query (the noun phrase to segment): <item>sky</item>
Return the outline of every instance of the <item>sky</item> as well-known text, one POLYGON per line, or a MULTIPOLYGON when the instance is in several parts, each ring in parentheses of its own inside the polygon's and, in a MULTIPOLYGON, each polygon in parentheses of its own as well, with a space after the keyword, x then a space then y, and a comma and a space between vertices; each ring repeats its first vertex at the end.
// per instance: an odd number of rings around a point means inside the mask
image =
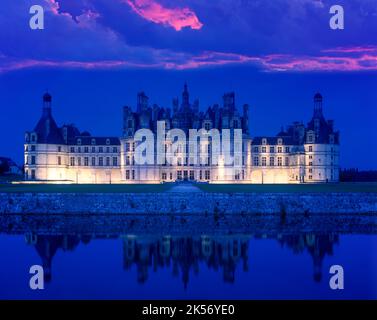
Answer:
POLYGON ((137 91, 144 90, 152 103, 171 108, 171 98, 181 95, 183 84, 187 80, 192 99, 199 98, 201 109, 220 102, 224 92, 235 91, 237 105, 250 104, 251 136, 273 135, 294 120, 308 122, 312 114, 314 93, 320 91, 324 97, 324 113, 326 118, 335 120, 335 127, 340 130, 341 146, 341 166, 376 170, 377 157, 375 120, 377 115, 377 1, 371 0, 153 0, 2 0, 0 13, 0 156, 10 156, 21 164, 24 132, 33 129, 41 114, 41 98, 46 89, 53 95, 53 113, 58 124, 75 123, 82 131, 87 130, 96 135, 121 135, 122 105, 135 106, 137 91), (332 30, 329 25, 330 7, 336 4, 344 7, 344 30, 332 30), (37 4, 44 8, 44 30, 33 30, 29 27, 30 7, 37 4))

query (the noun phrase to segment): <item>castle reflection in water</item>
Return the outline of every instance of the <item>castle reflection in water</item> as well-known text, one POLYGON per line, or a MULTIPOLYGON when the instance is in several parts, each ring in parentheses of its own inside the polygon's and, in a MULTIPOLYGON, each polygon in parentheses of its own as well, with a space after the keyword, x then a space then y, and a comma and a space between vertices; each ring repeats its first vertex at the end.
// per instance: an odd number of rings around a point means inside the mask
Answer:
MULTIPOLYGON (((163 268, 172 268, 172 276, 181 277, 184 287, 188 285, 190 272, 197 274, 200 268, 204 265, 209 269, 216 271, 221 270, 223 277, 223 281, 231 283, 235 282, 235 270, 240 265, 244 273, 249 271, 249 243, 252 238, 262 238, 275 239, 283 246, 290 248, 296 254, 307 252, 311 255, 313 262, 313 277, 316 282, 322 281, 322 263, 325 256, 333 254, 333 246, 339 242, 338 234, 320 234, 305 233, 296 235, 283 235, 279 234, 274 236, 260 235, 253 236, 248 235, 200 236, 146 236, 124 235, 120 236, 123 242, 123 266, 125 270, 129 270, 135 265, 137 272, 137 279, 139 283, 147 282, 150 270, 157 271, 163 268)), ((26 241, 29 245, 33 245, 41 258, 46 282, 52 281, 52 260, 58 250, 72 251, 81 243, 88 244, 91 240, 102 239, 117 239, 119 235, 108 236, 73 235, 46 235, 26 234, 26 241)))

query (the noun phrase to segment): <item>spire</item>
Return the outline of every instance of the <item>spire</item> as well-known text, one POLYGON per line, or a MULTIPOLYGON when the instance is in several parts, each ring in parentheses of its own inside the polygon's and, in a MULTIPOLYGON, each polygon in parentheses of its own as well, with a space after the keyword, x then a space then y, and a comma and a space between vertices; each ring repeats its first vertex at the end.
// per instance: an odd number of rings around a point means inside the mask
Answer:
POLYGON ((321 117, 322 115, 322 106, 323 98, 321 94, 320 93, 316 93, 314 96, 314 117, 321 117))
POLYGON ((52 97, 47 91, 43 96, 43 114, 46 115, 50 115, 51 113, 51 107, 52 97))
POLYGON ((190 106, 189 99, 189 95, 187 83, 185 81, 184 86, 184 90, 182 94, 182 105, 183 109, 191 107, 190 106))

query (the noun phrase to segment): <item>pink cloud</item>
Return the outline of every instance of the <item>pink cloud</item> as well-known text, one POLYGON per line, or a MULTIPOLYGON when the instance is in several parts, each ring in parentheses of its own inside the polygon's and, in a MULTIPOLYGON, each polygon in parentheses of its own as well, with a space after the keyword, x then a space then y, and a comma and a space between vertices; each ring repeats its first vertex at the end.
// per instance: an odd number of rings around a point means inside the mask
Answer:
POLYGON ((328 49, 323 50, 320 52, 327 53, 362 53, 373 52, 377 52, 377 46, 372 45, 370 46, 364 46, 344 47, 339 47, 328 49))
POLYGON ((163 6, 154 0, 121 0, 128 4, 132 9, 136 13, 143 18, 149 21, 171 27, 178 31, 182 30, 182 28, 188 27, 192 29, 197 30, 201 29, 203 25, 199 20, 195 13, 190 9, 186 7, 184 8, 167 8, 163 6))
MULTIPOLYGON (((77 61, 73 60, 65 61, 24 59, 22 60, 13 59, 0 54, 0 73, 29 68, 43 67, 58 68, 89 69, 113 69, 115 70, 127 68, 148 68, 165 69, 182 70, 232 65, 254 65, 267 72, 315 72, 319 71, 326 72, 345 72, 368 71, 377 71, 377 53, 370 52, 359 54, 359 50, 349 49, 351 50, 344 49, 345 54, 341 56, 324 55, 314 56, 301 56, 281 54, 274 54, 257 56, 211 51, 205 51, 200 54, 195 55, 187 53, 162 50, 150 50, 146 61, 135 60, 132 57, 128 60, 116 59, 88 61, 77 61)), ((333 52, 329 48, 328 52, 333 52)))

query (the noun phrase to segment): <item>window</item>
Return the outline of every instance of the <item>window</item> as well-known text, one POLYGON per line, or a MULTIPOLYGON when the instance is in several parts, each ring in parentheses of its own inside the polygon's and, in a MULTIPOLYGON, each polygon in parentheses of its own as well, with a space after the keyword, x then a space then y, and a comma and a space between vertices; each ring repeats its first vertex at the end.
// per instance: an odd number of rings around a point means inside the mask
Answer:
POLYGON ((206 122, 204 126, 205 130, 209 131, 210 129, 210 123, 206 122))
POLYGON ((78 153, 81 153, 81 147, 78 147, 77 150, 78 153))
POLYGON ((177 180, 182 180, 182 172, 183 171, 179 170, 177 172, 177 180))
POLYGON ((270 153, 274 153, 275 151, 274 147, 270 147, 270 153))
POLYGON ((270 157, 270 166, 274 166, 274 157, 270 157))
POLYGON ((71 166, 75 166, 75 159, 76 158, 72 157, 70 159, 70 164, 71 166))
POLYGON ((130 170, 126 170, 126 180, 129 180, 130 178, 130 170))
POLYGON ((265 145, 267 144, 267 141, 264 137, 262 140, 262 144, 265 145))
POLYGON ((254 157, 253 162, 254 166, 259 166, 259 158, 258 157, 254 157))
POLYGON ((89 152, 89 147, 85 146, 87 147, 84 147, 84 152, 87 153, 89 152))
POLYGON ((313 151, 313 147, 311 146, 309 146, 309 152, 312 152, 313 151))
POLYGON ((92 153, 95 153, 95 147, 93 146, 91 150, 92 150, 92 153))
POLYGON ((194 180, 195 179, 194 176, 194 171, 192 170, 190 170, 189 177, 190 180, 194 180))
POLYGON ((89 157, 84 157, 84 166, 89 166, 89 157))
POLYGON ((289 158, 287 157, 285 157, 285 166, 289 166, 289 158))
POLYGON ((79 156, 77 159, 78 166, 81 166, 81 159, 79 156))
POLYGON ((109 145, 110 143, 110 139, 106 139, 106 145, 109 145))
POLYGON ((73 153, 75 152, 75 148, 74 147, 70 147, 70 152, 73 153))
POLYGON ((113 147, 113 153, 117 153, 118 152, 118 148, 117 147, 113 147))
POLYGON ((96 140, 95 139, 91 139, 91 144, 94 145, 96 144, 96 140))
POLYGON ((106 157, 106 166, 110 166, 110 157, 106 157))
POLYGON ((103 153, 103 147, 99 147, 98 150, 99 153, 103 153))
POLYGON ((278 157, 278 166, 282 166, 282 157, 278 157))
POLYGON ((31 169, 31 179, 35 179, 36 177, 34 168, 32 171, 31 169))
POLYGON ((61 146, 58 146, 58 152, 61 152, 62 149, 61 146))
POLYGON ((262 147, 262 153, 266 153, 266 147, 262 147))
POLYGON ((312 180, 312 175, 309 175, 309 180, 312 180))
POLYGON ((313 158, 312 155, 309 155, 309 159, 312 159, 313 158))
POLYGON ((174 179, 173 178, 173 174, 174 173, 170 172, 170 180, 174 179))
POLYGON ((106 147, 106 152, 109 153, 110 153, 110 147, 106 147))
POLYGON ((290 152, 290 148, 289 147, 285 147, 285 152, 288 153, 290 152))
POLYGON ((135 170, 132 170, 132 180, 135 180, 135 170))
POLYGON ((36 136, 35 135, 31 135, 31 141, 34 142, 36 141, 36 136))
POLYGON ((309 166, 312 166, 313 164, 313 162, 309 162, 309 166))
POLYGON ((58 165, 61 165, 61 156, 58 156, 57 159, 58 165))
POLYGON ((103 157, 99 157, 98 160, 98 164, 99 166, 103 166, 103 157))
POLYGON ((31 151, 35 151, 36 150, 36 146, 34 145, 31 146, 31 151))
POLYGON ((311 167, 309 170, 309 173, 312 173, 313 171, 313 169, 311 167))
POLYGON ((82 143, 81 139, 77 139, 77 145, 81 145, 81 141, 82 143))
POLYGON ((253 148, 253 151, 257 153, 259 152, 259 146, 258 148, 257 146, 253 148))
POLYGON ((203 177, 202 174, 202 170, 200 170, 199 174, 199 178, 201 181, 203 177))
POLYGON ((36 160, 35 156, 32 156, 31 159, 31 165, 35 165, 36 164, 36 160))
POLYGON ((278 153, 282 153, 282 147, 280 145, 278 148, 278 153))
POLYGON ((210 170, 205 170, 205 180, 210 180, 210 170))
POLYGON ((167 175, 164 171, 162 174, 162 180, 167 180, 167 175))
POLYGON ((262 157, 262 166, 266 166, 267 165, 266 162, 266 157, 262 157))
POLYGON ((93 157, 91 159, 91 165, 94 166, 96 165, 96 159, 97 158, 93 157))
POLYGON ((113 157, 113 166, 117 166, 118 164, 118 158, 117 157, 113 157))
POLYGON ((130 165, 130 156, 127 156, 126 159, 126 165, 130 165))

